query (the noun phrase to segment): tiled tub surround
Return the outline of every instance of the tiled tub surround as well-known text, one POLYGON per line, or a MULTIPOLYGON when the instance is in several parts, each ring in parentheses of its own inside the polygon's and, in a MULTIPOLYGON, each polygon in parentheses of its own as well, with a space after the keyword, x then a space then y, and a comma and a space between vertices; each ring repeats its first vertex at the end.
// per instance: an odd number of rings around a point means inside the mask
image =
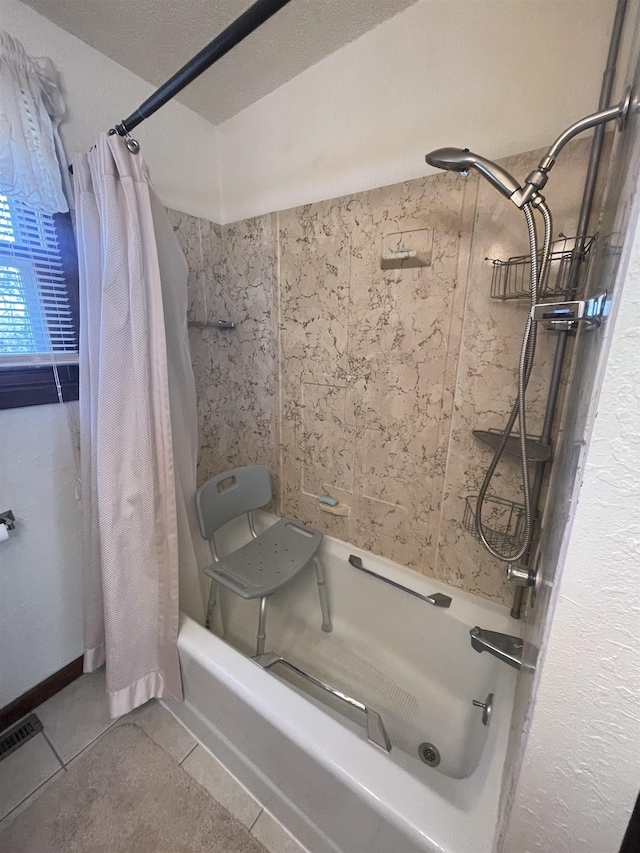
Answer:
MULTIPOLYGON (((516 394, 516 368, 527 311, 526 301, 502 302, 490 299, 491 265, 485 258, 506 258, 529 250, 524 216, 484 181, 444 173, 413 181, 264 216, 222 227, 180 214, 172 214, 190 266, 190 320, 234 319, 237 331, 191 330, 191 347, 198 389, 202 451, 199 476, 201 481, 224 468, 255 462, 268 465, 276 482, 277 511, 450 584, 507 605, 513 596, 502 564, 492 558, 461 526, 465 495, 476 494, 492 452, 473 437, 472 430, 503 426, 516 394), (434 239, 430 267, 381 270, 382 241, 390 232, 428 230, 434 239), (348 518, 321 512, 315 496, 326 491, 350 506, 348 518)), ((566 148, 546 192, 554 217, 554 235, 575 233, 590 141, 580 139, 566 148)), ((529 433, 540 432, 556 338, 540 330, 536 365, 528 391, 529 433)), ((520 473, 516 458, 501 462, 490 494, 520 500, 520 473)), ((516 177, 528 174, 542 152, 530 152, 501 161, 516 177)))
POLYGON ((476 194, 477 182, 465 183, 445 174, 424 181, 386 188, 279 213, 282 511, 307 521, 341 539, 383 555, 419 571, 434 563, 438 507, 447 441, 445 413, 452 409, 451 352, 455 352, 462 311, 456 281, 470 227, 463 228, 467 196, 476 194), (384 233, 420 229, 434 232, 431 267, 381 271, 381 245, 384 233), (315 496, 326 490, 351 507, 349 518, 332 517, 320 511, 315 496))
POLYGON ((198 396, 200 451, 198 477, 200 483, 226 468, 256 462, 268 465, 275 480, 278 474, 276 428, 277 387, 276 344, 273 291, 275 276, 274 248, 270 217, 251 219, 229 226, 221 226, 193 216, 169 210, 169 214, 189 266, 189 298, 188 321, 199 323, 230 319, 238 323, 235 331, 190 327, 189 336, 198 396))

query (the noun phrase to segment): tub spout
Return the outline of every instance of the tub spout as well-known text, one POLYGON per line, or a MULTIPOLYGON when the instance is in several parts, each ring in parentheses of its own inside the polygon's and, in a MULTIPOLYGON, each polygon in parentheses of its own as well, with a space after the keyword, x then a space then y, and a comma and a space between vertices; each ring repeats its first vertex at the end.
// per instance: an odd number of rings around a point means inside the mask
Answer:
POLYGON ((522 639, 518 637, 488 630, 476 626, 470 630, 471 644, 474 650, 480 653, 486 650, 498 659, 519 670, 523 667, 523 650, 524 644, 522 639))

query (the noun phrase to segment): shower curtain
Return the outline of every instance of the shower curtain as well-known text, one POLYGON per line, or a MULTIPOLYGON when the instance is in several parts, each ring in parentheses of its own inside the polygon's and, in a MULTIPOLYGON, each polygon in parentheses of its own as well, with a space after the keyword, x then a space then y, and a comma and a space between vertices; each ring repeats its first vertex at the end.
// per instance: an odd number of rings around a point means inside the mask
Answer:
POLYGON ((197 529, 194 505, 197 440, 196 394, 187 338, 187 266, 165 211, 149 183, 141 154, 130 153, 121 137, 102 134, 89 154, 76 157, 74 165, 80 283, 81 340, 80 347, 81 494, 84 550, 84 580, 85 672, 105 665, 110 714, 118 717, 153 697, 183 698, 177 650, 179 590, 179 563, 184 576, 198 582, 192 535, 197 529))

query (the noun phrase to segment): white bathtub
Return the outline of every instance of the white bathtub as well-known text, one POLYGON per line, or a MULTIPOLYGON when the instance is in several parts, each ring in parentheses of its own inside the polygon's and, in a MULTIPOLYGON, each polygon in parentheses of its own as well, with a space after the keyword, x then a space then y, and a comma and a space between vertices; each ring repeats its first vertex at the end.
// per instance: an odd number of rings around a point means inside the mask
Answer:
MULTIPOLYGON (((481 656, 470 648, 469 629, 475 625, 508 633, 517 633, 507 609, 441 584, 327 536, 320 551, 330 592, 334 631, 323 635, 313 571, 305 572, 270 600, 267 624, 267 648, 380 712, 393 746, 388 754, 368 742, 364 728, 308 696, 252 662, 257 622, 257 602, 244 602, 229 593, 220 597, 225 641, 184 615, 179 640, 185 694, 184 703, 166 702, 167 706, 312 853, 432 853, 490 853, 493 843, 502 770, 515 684, 516 672, 484 652, 481 656), (357 554, 367 568, 426 595, 441 591, 454 599, 449 609, 435 607, 356 570, 347 562, 350 554, 357 554), (442 755, 437 769, 418 760, 418 745, 423 742, 434 743, 442 755), (484 700, 488 693, 495 694, 489 726, 482 725, 482 710, 472 706, 472 699, 484 700)), ((247 532, 238 525, 221 548, 238 545, 247 532)), ((257 522, 264 526, 274 519, 262 514, 257 522)))

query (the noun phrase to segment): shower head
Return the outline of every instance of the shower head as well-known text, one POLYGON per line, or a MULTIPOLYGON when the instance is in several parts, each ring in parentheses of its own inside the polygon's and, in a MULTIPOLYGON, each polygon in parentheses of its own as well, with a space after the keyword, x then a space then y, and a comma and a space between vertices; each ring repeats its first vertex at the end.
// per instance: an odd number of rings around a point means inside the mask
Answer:
POLYGON ((470 168, 475 168, 497 189, 521 209, 529 205, 537 207, 545 201, 539 191, 546 185, 549 173, 563 147, 579 133, 617 118, 620 129, 624 129, 632 104, 636 104, 629 87, 622 101, 618 104, 585 117, 574 123, 561 134, 540 162, 539 167, 530 173, 522 186, 505 170, 493 162, 466 149, 448 147, 435 150, 426 155, 426 162, 434 167, 466 174, 470 168))
POLYGON ((468 149, 462 149, 447 147, 430 152, 425 158, 427 163, 437 168, 463 173, 467 173, 470 168, 475 168, 496 188, 510 200, 514 194, 521 190, 521 186, 510 174, 495 163, 472 152, 468 149))

